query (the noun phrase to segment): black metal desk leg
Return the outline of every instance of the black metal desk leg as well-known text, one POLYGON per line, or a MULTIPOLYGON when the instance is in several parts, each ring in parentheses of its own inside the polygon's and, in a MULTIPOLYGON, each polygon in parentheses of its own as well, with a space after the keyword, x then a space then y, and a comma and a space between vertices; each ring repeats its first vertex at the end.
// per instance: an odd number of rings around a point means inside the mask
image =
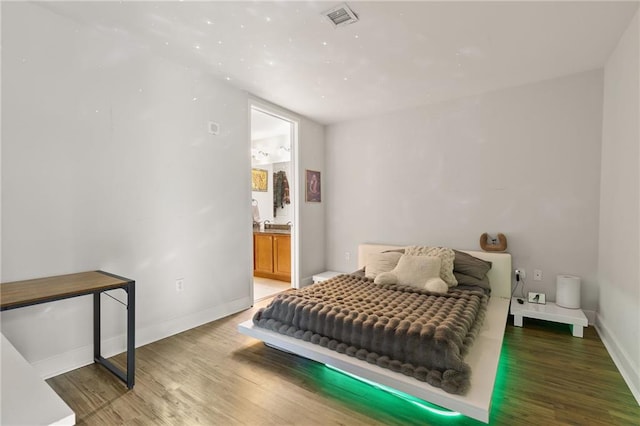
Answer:
POLYGON ((127 314, 127 386, 130 390, 134 387, 135 365, 135 282, 133 281, 128 284, 127 291, 128 295, 127 314))
POLYGON ((94 300, 93 315, 93 334, 94 360, 98 361, 97 360, 101 357, 101 307, 100 299, 101 293, 94 293, 93 296, 94 300))

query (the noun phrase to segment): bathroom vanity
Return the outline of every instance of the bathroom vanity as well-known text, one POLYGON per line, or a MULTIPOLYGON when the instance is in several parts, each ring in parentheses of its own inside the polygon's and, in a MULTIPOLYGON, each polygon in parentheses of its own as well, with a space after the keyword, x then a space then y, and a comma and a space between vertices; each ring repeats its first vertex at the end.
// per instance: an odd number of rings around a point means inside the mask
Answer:
POLYGON ((291 241, 290 230, 266 229, 263 231, 254 231, 253 241, 254 253, 254 276, 289 282, 291 281, 291 241))

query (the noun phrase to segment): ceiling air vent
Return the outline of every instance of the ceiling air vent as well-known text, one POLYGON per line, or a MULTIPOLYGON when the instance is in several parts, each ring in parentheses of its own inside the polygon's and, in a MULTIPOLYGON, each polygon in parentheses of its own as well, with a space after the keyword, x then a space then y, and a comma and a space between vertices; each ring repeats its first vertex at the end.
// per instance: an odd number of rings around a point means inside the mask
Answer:
POLYGON ((349 7, 346 3, 344 3, 327 11, 323 13, 335 27, 338 27, 350 24, 358 21, 358 17, 349 7))

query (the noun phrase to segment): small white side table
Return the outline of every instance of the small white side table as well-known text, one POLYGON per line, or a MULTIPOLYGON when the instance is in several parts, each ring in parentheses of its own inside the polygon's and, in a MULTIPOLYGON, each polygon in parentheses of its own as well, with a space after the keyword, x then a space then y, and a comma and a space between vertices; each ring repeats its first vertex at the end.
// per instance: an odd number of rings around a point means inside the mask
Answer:
POLYGON ((510 314, 514 315, 514 325, 518 327, 523 327, 523 318, 526 317, 567 324, 571 325, 572 331, 572 335, 576 337, 583 337, 583 327, 588 327, 588 321, 581 309, 571 309, 560 307, 554 303, 548 302, 545 304, 539 304, 529 303, 525 300, 523 304, 518 303, 517 298, 511 298, 510 314))
POLYGON ((343 274, 343 272, 330 271, 326 271, 319 274, 313 275, 312 279, 314 284, 324 281, 339 275, 343 274))

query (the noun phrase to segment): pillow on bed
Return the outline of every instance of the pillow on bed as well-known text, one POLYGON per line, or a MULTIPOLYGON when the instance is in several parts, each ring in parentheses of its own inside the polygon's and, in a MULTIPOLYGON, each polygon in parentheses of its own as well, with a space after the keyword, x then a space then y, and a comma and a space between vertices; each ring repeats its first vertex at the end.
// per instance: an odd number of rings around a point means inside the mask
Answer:
POLYGON ((492 264, 490 261, 486 261, 460 251, 454 250, 455 255, 453 272, 461 273, 475 278, 479 280, 483 279, 491 268, 492 264))
POLYGON ((449 287, 453 287, 457 285, 457 281, 453 273, 454 265, 455 253, 453 249, 439 247, 417 246, 411 246, 406 248, 405 253, 406 255, 421 256, 434 256, 440 258, 441 262, 440 277, 442 279, 446 282, 449 287))
POLYGON ((374 282, 375 284, 388 285, 397 284, 398 280, 397 276, 392 272, 384 272, 379 274, 375 277, 374 282))
POLYGON ((428 279, 425 285, 425 289, 431 292, 442 294, 446 294, 448 291, 448 286, 439 276, 437 277, 428 279))
POLYGON ((411 256, 406 254, 401 256, 397 265, 390 273, 396 276, 398 284, 412 286, 417 288, 424 289, 428 280, 434 278, 440 278, 441 261, 439 257, 425 256, 411 256))
POLYGON ((405 249, 403 248, 399 248, 401 249, 392 249, 383 251, 383 253, 397 252, 398 253, 405 254, 405 249))
POLYGON ((367 262, 365 268, 365 276, 369 278, 375 278, 379 274, 383 272, 389 272, 395 268, 402 254, 397 252, 388 252, 384 253, 370 253, 367 258, 367 262))
POLYGON ((486 275, 480 279, 473 276, 457 272, 453 272, 458 282, 458 285, 467 285, 480 287, 487 290, 491 290, 489 278, 486 275))
POLYGON ((365 269, 364 267, 360 269, 351 273, 351 275, 353 275, 359 277, 365 277, 365 269))

